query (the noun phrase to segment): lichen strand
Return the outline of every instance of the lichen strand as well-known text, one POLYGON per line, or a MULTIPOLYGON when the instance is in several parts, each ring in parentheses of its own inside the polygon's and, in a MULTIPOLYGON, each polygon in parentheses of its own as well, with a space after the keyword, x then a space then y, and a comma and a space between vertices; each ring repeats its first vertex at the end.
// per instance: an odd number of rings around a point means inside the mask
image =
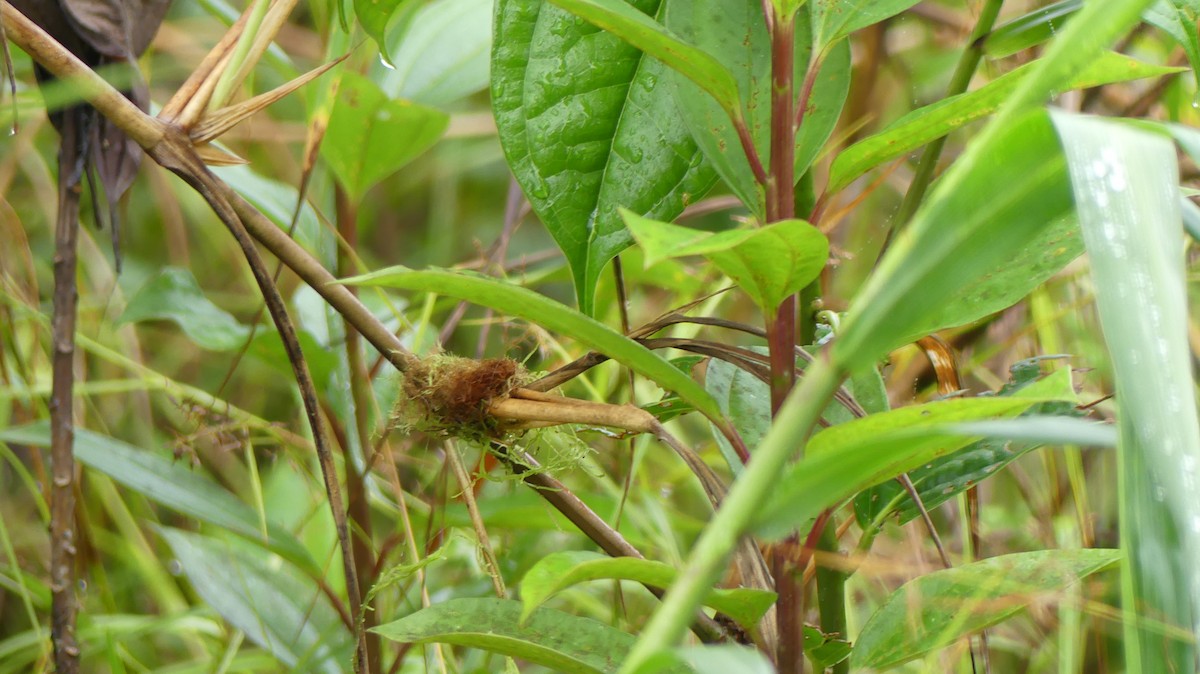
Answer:
POLYGON ((470 438, 493 435, 498 430, 486 412, 491 403, 504 397, 525 378, 524 370, 517 362, 506 358, 478 360, 446 355, 439 355, 424 359, 406 373, 403 386, 404 395, 395 413, 397 425, 424 432, 470 438))

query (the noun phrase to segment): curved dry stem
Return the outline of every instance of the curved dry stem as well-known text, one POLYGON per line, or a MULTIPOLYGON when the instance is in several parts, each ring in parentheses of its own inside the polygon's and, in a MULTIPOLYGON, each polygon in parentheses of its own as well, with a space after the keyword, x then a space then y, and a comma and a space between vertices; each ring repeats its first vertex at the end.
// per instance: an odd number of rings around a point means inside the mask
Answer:
POLYGON ((252 239, 231 205, 222 195, 221 184, 207 169, 192 149, 190 142, 182 131, 177 130, 147 151, 156 162, 180 176, 202 196, 226 226, 242 250, 263 295, 265 302, 285 347, 299 389, 313 437, 342 554, 348 601, 354 622, 357 645, 355 672, 369 671, 365 633, 361 627, 362 603, 345 509, 331 451, 321 422, 319 405, 314 384, 285 304, 252 239))

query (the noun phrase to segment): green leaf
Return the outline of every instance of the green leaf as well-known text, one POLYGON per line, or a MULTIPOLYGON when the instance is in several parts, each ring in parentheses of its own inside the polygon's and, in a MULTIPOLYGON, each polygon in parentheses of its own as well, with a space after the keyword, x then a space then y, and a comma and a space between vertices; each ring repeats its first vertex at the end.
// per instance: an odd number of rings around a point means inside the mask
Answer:
POLYGON ((471 302, 530 321, 548 330, 568 336, 624 365, 668 390, 678 393, 682 399, 713 420, 721 420, 720 408, 701 386, 686 374, 647 348, 597 321, 531 290, 486 277, 443 270, 415 271, 399 266, 344 280, 347 284, 392 287, 440 294, 471 302))
POLYGON ((661 61, 671 69, 683 75, 709 93, 733 120, 742 117, 741 102, 737 82, 731 72, 716 58, 677 37, 660 24, 621 0, 550 0, 551 2, 613 34, 645 53, 661 61))
MULTIPOLYGON (((521 582, 521 596, 523 605, 521 620, 525 620, 550 597, 575 584, 598 579, 615 579, 635 581, 643 584, 661 588, 668 588, 678 573, 677 569, 661 562, 627 557, 614 558, 590 551, 568 551, 549 554, 528 571, 521 582)), ((747 589, 714 589, 705 600, 706 605, 732 618, 748 630, 753 630, 766 612, 775 602, 776 594, 765 590, 747 589)))
POLYGON ((1083 578, 1116 565, 1122 557, 1119 550, 1084 549, 1027 552, 999 556, 959 567, 932 572, 909 582, 893 593, 868 621, 854 645, 852 664, 854 668, 887 669, 921 656, 1006 619, 1043 595, 1062 590, 1083 578))
MULTIPOLYGON (((661 649, 678 641, 707 586, 715 581, 738 541, 753 525, 784 467, 817 423, 825 401, 848 372, 860 371, 885 352, 894 334, 875 342, 868 329, 852 336, 852 324, 843 324, 839 340, 832 345, 833 357, 818 358, 783 405, 771 430, 692 549, 681 575, 643 631, 622 670, 633 673, 661 649)), ((1031 108, 1041 103, 1046 97, 1131 27, 1151 0, 1110 0, 1085 5, 1080 21, 1072 23, 1050 47, 1039 68, 1027 78, 942 179, 930 198, 944 200, 952 197, 980 165, 997 161, 987 154, 996 147, 996 141, 1025 123, 1031 108)), ((925 251, 913 251, 911 240, 924 244, 928 231, 970 241, 978 232, 956 233, 927 224, 919 227, 913 224, 902 233, 876 270, 866 294, 856 299, 857 311, 877 311, 872 302, 883 286, 902 277, 902 264, 918 261, 925 251)), ((806 459, 798 464, 814 469, 813 496, 801 505, 818 509, 847 495, 824 483, 845 483, 868 477, 879 467, 841 460, 845 458, 830 453, 819 462, 806 459)), ((881 307, 885 311, 899 310, 900 315, 915 313, 904 302, 915 304, 927 299, 922 295, 901 300, 894 297, 881 307)), ((1006 232, 984 231, 988 241, 1004 247, 1003 239, 1025 235, 1026 231, 1006 232)), ((984 253, 982 271, 997 265, 1011 248, 992 258, 984 253)), ((952 284, 969 275, 961 272, 947 280, 952 284)), ((888 320, 872 320, 877 328, 886 328, 888 320)), ((1005 185, 1011 174, 995 181, 995 185, 1005 185)), ((879 457, 862 457, 865 463, 877 462, 879 457)), ((926 290, 921 283, 906 288, 926 290)), ((957 223, 958 213, 945 214, 957 223)), ((930 277, 929 283, 936 290, 936 281, 930 277)), ((937 264, 951 262, 943 257, 937 264)))
POLYGON ((794 294, 817 278, 828 260, 829 250, 828 240, 818 229, 801 220, 783 220, 752 231, 746 239, 727 248, 710 250, 703 254, 755 301, 765 314, 771 313, 785 298, 794 294))
POLYGON ((812 0, 809 4, 811 9, 814 29, 814 43, 824 48, 856 31, 901 13, 916 4, 920 0, 812 0))
POLYGON ((170 546, 196 593, 229 623, 246 634, 249 639, 271 653, 291 671, 312 671, 342 674, 351 657, 353 639, 322 589, 316 582, 280 565, 262 550, 234 545, 230 542, 162 526, 159 531, 170 546))
POLYGON ((852 371, 895 348, 939 329, 970 322, 1015 302, 1073 256, 1069 236, 1048 225, 1060 222, 1071 213, 1072 202, 1063 159, 1046 114, 1036 110, 1004 130, 974 156, 982 158, 972 165, 956 167, 963 178, 951 187, 945 180, 939 182, 910 225, 903 231, 852 304, 833 349, 852 371), (1053 248, 1044 248, 1047 238, 1061 242, 1053 248), (1014 259, 1022 261, 1020 268, 1012 264, 1014 259))
POLYGON ((337 178, 356 203, 372 187, 433 146, 446 130, 449 117, 440 111, 405 101, 388 99, 373 81, 351 72, 345 72, 333 109, 325 139, 321 146, 321 153, 337 178))
POLYGON ((960 398, 900 408, 832 426, 814 435, 808 445, 804 459, 794 465, 779 479, 771 501, 759 512, 757 532, 768 537, 784 536, 824 509, 866 488, 892 478, 971 443, 975 438, 954 433, 950 427, 963 422, 1016 416, 1036 402, 1073 399, 1068 377, 1053 375, 1021 391, 1018 397, 996 397, 960 398))
MULTIPOLYGON (((840 191, 868 170, 912 151, 973 121, 995 112, 1017 86, 1038 65, 1033 62, 1001 76, 976 90, 944 99, 909 113, 882 131, 855 144, 838 155, 831 168, 829 192, 840 191)), ((1115 52, 1103 52, 1100 57, 1066 85, 1065 89, 1079 89, 1179 72, 1184 69, 1149 64, 1115 52)))
MULTIPOLYGON (((939 328, 937 311, 958 289, 1003 266, 1048 224, 1070 211, 1071 195, 1063 192, 1063 164, 1044 113, 1032 108, 1075 76, 1136 21, 1151 0, 1113 0, 1085 5, 1079 21, 1070 23, 1029 76, 1023 79, 997 114, 946 174, 882 260, 852 305, 834 348, 835 362, 850 372, 888 352, 891 348, 939 328), (1005 185, 1004 191, 996 192, 995 185, 1005 185)), ((973 320, 969 310, 956 320, 973 320)))
MULTIPOLYGON (((172 510, 257 542, 315 577, 320 576, 321 571, 306 549, 287 531, 268 520, 265 541, 257 513, 227 490, 183 462, 142 450, 113 438, 78 428, 75 432, 74 456, 83 465, 104 474, 120 484, 172 510)), ((50 445, 49 422, 39 422, 26 426, 0 430, 0 441, 43 447, 50 445)))
POLYGON ((761 652, 752 648, 727 644, 684 647, 677 649, 671 654, 696 674, 773 674, 776 670, 761 652))
POLYGON ((144 284, 130 300, 117 324, 134 323, 156 320, 168 320, 178 325, 193 343, 205 349, 215 351, 227 351, 240 347, 249 335, 250 328, 240 323, 232 315, 213 304, 204 294, 191 272, 183 268, 170 267, 163 270, 144 284))
MULTIPOLYGON (((734 1, 698 3, 687 0, 666 0, 665 23, 671 31, 716 57, 732 72, 738 83, 746 123, 758 154, 765 165, 769 164, 771 76, 770 41, 760 3, 734 1)), ((683 76, 674 73, 672 83, 682 116, 705 155, 739 198, 760 220, 764 220, 764 195, 754 176, 733 122, 725 110, 700 88, 683 76)), ((850 71, 850 49, 848 43, 834 49, 820 61, 803 123, 796 133, 795 174, 798 178, 808 169, 835 127, 849 89, 850 71)), ((809 16, 806 9, 796 18, 794 79, 798 90, 805 78, 812 46, 809 16)))
POLYGON ((561 672, 596 674, 616 671, 633 642, 633 636, 596 621, 545 608, 536 610, 525 622, 521 621, 521 603, 514 600, 459 598, 433 605, 400 619, 371 629, 383 637, 402 643, 443 643, 481 649, 538 664, 561 672))
MULTIPOLYGON (((769 386, 754 375, 728 362, 713 358, 709 363, 704 376, 705 389, 717 400, 722 412, 729 420, 748 447, 756 447, 769 429, 771 423, 769 386)), ((724 457, 735 472, 739 472, 742 462, 719 429, 713 427, 713 434, 724 457)), ((764 352, 765 349, 750 347, 764 352)))
POLYGON ((389 97, 406 99, 423 105, 441 107, 487 88, 489 80, 489 57, 491 49, 491 8, 493 3, 489 0, 440 0, 418 8, 405 30, 390 41, 394 68, 383 70, 378 80, 381 88, 389 97))
POLYGON ((1120 431, 1121 507, 1122 545, 1130 564, 1125 584, 1127 670, 1162 671, 1194 668, 1195 642, 1168 635, 1134 621, 1134 611, 1195 634, 1200 628, 1200 504, 1194 498, 1200 478, 1200 429, 1192 370, 1182 228, 1177 186, 1179 180, 1174 148, 1166 138, 1126 125, 1056 112, 1054 121, 1065 147, 1078 210, 1091 265, 1100 322, 1115 374, 1120 431))
MULTIPOLYGON (((1005 421, 969 422, 949 425, 946 432, 979 439, 947 455, 918 467, 908 473, 925 508, 931 509, 990 477, 1021 456, 1044 444, 1040 438, 1034 438, 1029 442, 1010 444, 1007 437, 993 437, 1000 433, 1011 433, 1017 429, 1000 424, 1014 424, 1028 416, 1005 421)), ((855 513, 860 525, 865 527, 894 508, 898 514, 900 525, 920 516, 920 510, 902 486, 893 481, 886 481, 860 493, 855 500, 855 513)), ((1002 398, 1016 395, 1032 386, 1042 389, 1047 386, 1058 389, 1063 401, 1036 403, 1022 414, 1031 415, 1079 415, 1070 396, 1070 370, 1062 368, 1035 385, 1028 382, 1007 384, 999 393, 1002 398)))
POLYGON ((1005 57, 1045 42, 1056 35, 1070 17, 1082 7, 1082 0, 1065 0, 1047 5, 997 27, 983 42, 984 53, 994 58, 1005 57))
POLYGON ((787 220, 751 230, 734 230, 712 234, 644 218, 623 209, 621 213, 630 230, 646 251, 647 264, 669 257, 703 255, 748 294, 764 313, 771 313, 784 298, 794 294, 814 280, 820 273, 828 259, 828 241, 820 231, 802 220, 787 220))
MULTIPOLYGON (((794 172, 797 179, 812 166, 836 127, 849 93, 851 78, 851 46, 847 40, 832 46, 821 61, 815 77, 812 92, 796 137, 795 160, 794 172)), ((806 46, 810 46, 810 41, 806 39, 806 46)))
POLYGON ((814 671, 822 671, 850 657, 852 650, 851 644, 843 639, 833 638, 806 624, 803 629, 804 633, 804 654, 814 666, 814 671))
POLYGON ((1143 16, 1146 22, 1157 27, 1169 35, 1183 48, 1198 83, 1200 83, 1200 37, 1197 32, 1197 11, 1193 3, 1165 0, 1161 0, 1147 10, 1143 16))
POLYGON ((645 253, 644 264, 648 268, 665 259, 703 254, 713 250, 726 249, 744 241, 751 235, 753 230, 747 228, 714 233, 658 221, 636 215, 622 209, 621 213, 628 229, 645 253))
POLYGON ((354 7, 356 18, 365 31, 376 43, 384 60, 391 63, 391 59, 388 47, 387 29, 396 14, 408 0, 354 0, 354 7))
MULTIPOLYGON (((532 206, 562 250, 571 268, 580 309, 594 314, 594 289, 606 262, 633 242, 616 212, 619 205, 652 218, 671 220, 710 189, 716 177, 682 122, 666 81, 667 67, 617 38, 541 0, 502 0, 497 3, 492 61, 492 98, 499 136, 511 168, 532 206)), ((637 10, 655 13, 660 0, 639 0, 628 10, 651 21, 637 10)))
POLYGON ((952 426, 950 430, 967 435, 977 435, 985 438, 1009 441, 1022 441, 1031 443, 1053 445, 1075 445, 1100 448, 1116 448, 1118 443, 1116 428, 1110 424, 1048 414, 1024 416, 1009 420, 999 421, 971 422, 952 426))
MULTIPOLYGON (((212 167, 212 171, 284 231, 290 230, 293 213, 299 200, 298 193, 294 186, 262 176, 254 171, 247 165, 212 167)), ((299 244, 325 262, 333 265, 332 246, 325 246, 322 227, 311 205, 303 201, 293 236, 299 244)))

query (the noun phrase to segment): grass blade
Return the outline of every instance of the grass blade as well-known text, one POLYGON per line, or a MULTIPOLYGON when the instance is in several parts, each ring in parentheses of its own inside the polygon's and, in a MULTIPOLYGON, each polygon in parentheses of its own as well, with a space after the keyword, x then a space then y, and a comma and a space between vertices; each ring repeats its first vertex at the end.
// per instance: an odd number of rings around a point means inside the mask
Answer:
POLYGON ((1175 149, 1167 138, 1111 122, 1060 113, 1053 117, 1065 147, 1085 242, 1090 257, 1101 324, 1114 369, 1120 424, 1122 547, 1128 560, 1122 594, 1126 613, 1126 658, 1128 671, 1195 671, 1195 645, 1147 628, 1141 618, 1150 616, 1195 631, 1200 619, 1200 504, 1195 500, 1200 452, 1200 420, 1197 416, 1188 334, 1187 307, 1175 149))

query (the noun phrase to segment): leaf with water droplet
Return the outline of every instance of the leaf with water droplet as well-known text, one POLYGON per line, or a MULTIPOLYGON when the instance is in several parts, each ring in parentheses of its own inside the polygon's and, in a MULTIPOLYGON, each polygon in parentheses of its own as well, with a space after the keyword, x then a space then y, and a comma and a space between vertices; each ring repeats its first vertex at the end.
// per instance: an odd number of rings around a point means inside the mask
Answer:
POLYGON ((385 93, 394 98, 402 98, 425 105, 441 107, 487 88, 489 79, 489 60, 492 26, 492 0, 441 0, 429 4, 409 3, 417 8, 404 30, 392 29, 389 33, 390 52, 394 55, 394 69, 384 72, 377 80, 385 93))
POLYGON ((984 52, 990 57, 999 58, 1011 55, 1047 41, 1082 7, 1082 0, 1064 0, 1032 11, 1022 16, 1007 22, 993 30, 983 43, 984 52))
MULTIPOLYGON (((1123 600, 1139 607, 1139 613, 1158 616, 1167 623, 1194 629, 1200 603, 1200 533, 1191 526, 1200 513, 1195 495, 1200 479, 1194 468, 1200 459, 1200 431, 1188 338, 1190 327, 1175 148, 1166 138, 1126 124, 1057 112, 1053 118, 1067 156, 1074 196, 1090 261, 1100 322, 1115 378, 1121 436, 1122 512, 1128 513, 1128 550, 1135 587, 1123 600)), ((1175 640, 1164 642, 1156 629, 1137 633, 1142 645, 1144 671, 1187 670, 1195 664, 1195 648, 1175 640)), ((1193 132, 1173 125, 1166 127, 1177 139, 1194 138, 1193 132)))
POLYGON ((353 199, 358 200, 367 190, 427 150, 442 136, 448 125, 448 116, 441 111, 404 101, 390 100, 371 80, 350 72, 344 74, 339 94, 331 116, 325 142, 321 145, 321 154, 353 199))
POLYGON ((367 34, 379 47, 381 59, 388 65, 392 62, 389 52, 387 36, 388 28, 400 15, 402 9, 413 9, 418 4, 407 0, 354 0, 354 11, 359 23, 367 34))
MULTIPOLYGON (((605 264, 633 241, 616 211, 620 206, 655 219, 669 220, 710 189, 716 178, 682 122, 669 88, 661 85, 667 69, 660 62, 565 11, 536 0, 500 0, 496 9, 492 58, 492 95, 499 136, 511 168, 532 206, 565 254, 572 271, 579 307, 592 314, 594 288, 605 264)), ((637 0, 632 6, 652 16, 660 11, 660 0, 637 0)))

